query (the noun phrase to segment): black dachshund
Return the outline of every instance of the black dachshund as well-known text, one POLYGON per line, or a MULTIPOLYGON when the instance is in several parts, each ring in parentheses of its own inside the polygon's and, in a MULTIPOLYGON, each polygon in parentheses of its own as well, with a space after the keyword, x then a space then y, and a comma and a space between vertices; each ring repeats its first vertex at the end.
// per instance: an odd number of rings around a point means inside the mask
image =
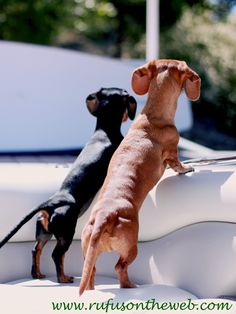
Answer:
POLYGON ((54 194, 51 198, 34 209, 0 242, 0 248, 28 221, 37 213, 40 212, 36 225, 36 243, 32 253, 32 267, 31 274, 33 278, 42 278, 46 277, 40 271, 40 258, 42 250, 47 241, 51 239, 52 235, 56 236, 57 243, 53 251, 52 256, 56 267, 58 282, 63 283, 68 283, 73 282, 73 277, 64 275, 64 257, 73 239, 74 234, 78 217, 82 215, 89 206, 93 198, 101 186, 105 178, 110 159, 122 140, 123 138, 120 128, 123 121, 127 120, 127 118, 134 119, 137 105, 134 97, 130 96, 127 91, 117 88, 103 88, 96 93, 89 95, 86 100, 87 107, 91 114, 98 118, 95 131, 90 140, 81 152, 75 161, 69 173, 64 180, 59 191, 54 194))

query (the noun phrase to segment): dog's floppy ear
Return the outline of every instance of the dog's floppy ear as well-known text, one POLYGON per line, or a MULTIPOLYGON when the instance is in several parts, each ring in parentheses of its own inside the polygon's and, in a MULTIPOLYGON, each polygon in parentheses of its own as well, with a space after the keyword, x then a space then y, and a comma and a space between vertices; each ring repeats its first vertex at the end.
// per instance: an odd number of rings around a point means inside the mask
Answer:
POLYGON ((127 106, 128 116, 132 121, 135 118, 137 106, 137 103, 134 97, 133 96, 129 96, 128 104, 127 106))
POLYGON ((132 75, 131 82, 132 88, 136 94, 141 95, 143 95, 147 93, 149 88, 150 83, 152 79, 156 74, 157 72, 157 62, 154 60, 153 60, 143 66, 138 68, 134 70, 132 75))
POLYGON ((97 97, 93 94, 89 95, 86 99, 86 104, 89 111, 92 115, 97 116, 97 111, 99 104, 97 97))
POLYGON ((188 68, 186 77, 186 81, 184 82, 184 86, 185 92, 188 98, 193 101, 197 100, 200 96, 201 79, 200 78, 198 74, 192 70, 193 69, 188 68))

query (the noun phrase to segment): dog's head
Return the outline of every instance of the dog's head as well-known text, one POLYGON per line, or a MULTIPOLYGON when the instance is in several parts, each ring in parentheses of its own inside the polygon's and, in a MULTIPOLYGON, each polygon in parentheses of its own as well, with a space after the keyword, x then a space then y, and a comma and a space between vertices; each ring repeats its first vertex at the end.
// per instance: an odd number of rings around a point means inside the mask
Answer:
POLYGON ((102 88, 97 92, 89 95, 86 100, 87 107, 90 113, 95 116, 99 119, 108 119, 112 122, 117 121, 121 123, 121 121, 126 121, 128 117, 132 120, 134 119, 136 112, 137 105, 136 101, 134 97, 129 95, 127 91, 123 89, 117 88, 102 88))
POLYGON ((200 89, 201 81, 199 75, 190 68, 184 61, 172 60, 153 60, 142 66, 134 70, 132 77, 132 87, 136 94, 140 95, 144 95, 148 92, 151 81, 155 78, 158 80, 158 75, 164 72, 167 75, 171 76, 179 85, 180 89, 184 88, 187 96, 191 100, 197 100, 200 96, 200 89))

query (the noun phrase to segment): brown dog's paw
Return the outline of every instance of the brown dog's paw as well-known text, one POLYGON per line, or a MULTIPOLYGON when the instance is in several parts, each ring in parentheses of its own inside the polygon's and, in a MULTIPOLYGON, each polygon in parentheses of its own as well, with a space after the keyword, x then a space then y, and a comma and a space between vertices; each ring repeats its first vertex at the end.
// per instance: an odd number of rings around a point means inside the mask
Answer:
POLYGON ((182 169, 178 169, 178 172, 180 175, 185 174, 192 172, 196 171, 195 170, 192 166, 187 166, 185 165, 180 168, 182 169))
POLYGON ((193 172, 196 170, 191 166, 189 166, 185 168, 182 174, 191 173, 189 172, 193 172))

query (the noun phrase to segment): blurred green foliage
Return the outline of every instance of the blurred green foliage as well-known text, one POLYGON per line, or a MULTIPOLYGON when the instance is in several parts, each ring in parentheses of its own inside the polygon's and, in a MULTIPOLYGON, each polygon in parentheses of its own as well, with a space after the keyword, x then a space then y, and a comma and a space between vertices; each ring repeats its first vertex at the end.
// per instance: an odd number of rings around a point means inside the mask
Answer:
MULTIPOLYGON (((97 41, 104 45, 108 43, 113 45, 113 49, 109 53, 115 57, 120 57, 123 53, 135 55, 135 51, 132 52, 132 48, 140 39, 145 32, 146 8, 146 0, 16 0, 0 0, 0 38, 2 39, 43 44, 56 44, 58 35, 65 33, 73 33, 79 41, 84 36, 89 39, 97 41)), ((161 30, 167 29, 175 23, 179 19, 183 12, 186 4, 193 5, 194 0, 160 0, 160 22, 161 30)), ((203 7, 206 0, 198 0, 197 2, 203 7)))
POLYGON ((163 33, 161 37, 161 57, 168 58, 183 59, 200 74, 202 81, 201 98, 197 104, 193 103, 193 107, 194 111, 197 116, 207 116, 212 118, 220 130, 232 135, 236 137, 236 41, 236 15, 229 15, 222 20, 216 21, 212 11, 208 10, 200 14, 198 10, 185 10, 184 14, 174 27, 163 33))
MULTIPOLYGON (((146 0, 16 0, 0 0, 0 39, 11 40, 32 43, 58 45, 82 49, 117 57, 145 58, 145 40, 146 0)), ((202 76, 202 93, 200 101, 193 107, 195 113, 200 115, 203 113, 212 117, 221 129, 236 136, 236 23, 234 18, 229 14, 236 0, 160 0, 161 57, 168 58, 184 59, 202 76)))
POLYGON ((0 37, 1 39, 18 41, 43 44, 50 44, 53 40, 53 38, 67 22, 67 18, 69 17, 71 8, 70 0, 0 0, 0 37))

